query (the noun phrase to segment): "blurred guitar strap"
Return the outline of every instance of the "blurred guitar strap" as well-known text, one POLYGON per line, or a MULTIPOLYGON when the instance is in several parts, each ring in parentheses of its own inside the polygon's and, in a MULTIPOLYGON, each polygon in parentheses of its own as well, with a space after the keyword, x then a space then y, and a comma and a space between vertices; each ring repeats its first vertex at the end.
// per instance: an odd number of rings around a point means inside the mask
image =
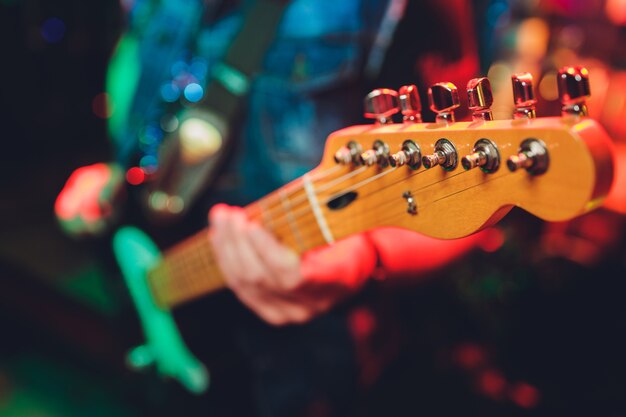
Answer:
POLYGON ((154 181, 150 182, 147 187, 147 204, 149 211, 158 220, 172 220, 178 218, 188 210, 199 194, 207 189, 214 181, 224 160, 234 146, 233 129, 239 119, 254 76, 260 70, 267 52, 272 43, 289 0, 255 0, 245 9, 242 25, 221 62, 217 63, 213 68, 207 84, 203 100, 196 105, 185 110, 181 113, 178 129, 163 142, 159 157, 159 169, 154 181))

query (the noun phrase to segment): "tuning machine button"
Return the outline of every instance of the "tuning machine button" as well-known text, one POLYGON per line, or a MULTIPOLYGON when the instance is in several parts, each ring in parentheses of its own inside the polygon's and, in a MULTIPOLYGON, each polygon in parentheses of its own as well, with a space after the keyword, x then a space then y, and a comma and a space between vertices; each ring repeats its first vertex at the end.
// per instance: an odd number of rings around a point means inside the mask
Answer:
POLYGON ((419 93, 415 85, 407 85, 401 87, 398 92, 398 95, 400 107, 403 117, 404 122, 413 122, 418 123, 422 122, 421 110, 422 110, 419 93))
POLYGON ((583 67, 565 67, 558 71, 558 78, 557 82, 559 95, 562 107, 562 116, 575 115, 586 116, 588 112, 586 104, 586 99, 590 96, 589 71, 583 67))
POLYGON ((402 147, 400 151, 390 156, 389 162, 392 167, 397 167, 407 165, 412 169, 418 169, 421 164, 421 152, 419 146, 411 140, 407 140, 403 142, 402 147))
POLYGON ((431 86, 428 91, 429 101, 431 110, 437 114, 436 119, 437 123, 446 123, 455 121, 454 110, 460 106, 460 104, 457 87, 453 83, 447 82, 442 82, 431 86))
POLYGON ((365 109, 364 113, 364 117, 372 119, 375 119, 376 123, 383 124, 393 123, 391 118, 394 114, 399 112, 398 94, 395 90, 384 88, 372 90, 366 97, 364 101, 364 105, 365 109))
POLYGON ((373 145, 372 149, 366 151, 362 153, 360 157, 363 164, 367 166, 371 166, 377 164, 383 168, 387 167, 389 164, 389 149, 388 145, 380 140, 376 140, 373 145))
POLYGON ((491 109, 493 102, 492 90, 489 79, 485 77, 471 79, 467 84, 468 104, 469 109, 473 112, 472 116, 474 121, 484 121, 493 120, 493 115, 491 109))
POLYGON ((335 162, 342 165, 349 165, 351 164, 360 165, 361 161, 360 156, 362 152, 361 146, 357 142, 351 141, 342 147, 335 153, 334 158, 335 162))
POLYGON ((475 144, 471 154, 466 156, 461 159, 461 163, 464 169, 468 170, 479 167, 485 172, 489 173, 494 172, 497 170, 500 164, 500 158, 498 150, 495 143, 487 139, 479 139, 475 144))
POLYGON ((539 175, 544 173, 547 171, 549 163, 549 158, 546 145, 541 141, 537 139, 526 139, 521 144, 517 155, 510 156, 507 161, 507 166, 512 173, 523 168, 532 175, 539 175))
POLYGON ((512 85, 515 109, 513 116, 514 119, 532 119, 536 118, 536 112, 535 108, 537 101, 534 94, 533 85, 533 78, 531 74, 527 72, 512 74, 512 85))
POLYGON ((434 152, 433 154, 423 156, 422 161, 425 168, 429 169, 437 165, 441 166, 445 171, 450 171, 456 168, 458 163, 458 154, 456 148, 449 140, 442 138, 435 143, 434 152))

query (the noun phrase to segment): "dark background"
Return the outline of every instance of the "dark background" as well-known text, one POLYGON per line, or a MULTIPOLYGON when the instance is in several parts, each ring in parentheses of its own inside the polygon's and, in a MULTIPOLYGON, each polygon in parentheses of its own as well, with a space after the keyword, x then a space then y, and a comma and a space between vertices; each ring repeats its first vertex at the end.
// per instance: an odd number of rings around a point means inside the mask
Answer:
MULTIPOLYGON (((214 373, 215 386, 209 395, 199 398, 188 395, 174 383, 161 384, 152 374, 136 375, 124 369, 123 353, 140 339, 140 329, 105 242, 78 242, 65 237, 54 222, 53 201, 74 168, 106 159, 110 152, 104 120, 94 113, 94 98, 102 91, 108 57, 123 26, 123 16, 117 1, 5 0, 0 1, 0 185, 0 416, 105 416, 170 415, 181 409, 188 415, 248 415, 246 375, 235 356, 225 354, 226 339, 204 355, 214 373), (66 28, 58 42, 47 42, 42 35, 42 25, 51 17, 61 18, 66 28)), ((495 253, 478 252, 418 288, 379 288, 390 302, 381 307, 391 349, 385 369, 363 394, 361 415, 546 415, 588 415, 614 417, 626 415, 626 370, 624 334, 626 330, 624 242, 621 237, 602 263, 590 269, 559 258, 528 262, 543 224, 520 212, 514 212, 502 226, 508 242, 495 253)), ((215 300, 214 314, 224 305, 232 309, 231 300, 215 300)), ((217 340, 226 332, 217 325, 210 329, 217 340)), ((369 302, 367 292, 355 304, 369 302)), ((182 315, 194 313, 193 305, 182 315)))

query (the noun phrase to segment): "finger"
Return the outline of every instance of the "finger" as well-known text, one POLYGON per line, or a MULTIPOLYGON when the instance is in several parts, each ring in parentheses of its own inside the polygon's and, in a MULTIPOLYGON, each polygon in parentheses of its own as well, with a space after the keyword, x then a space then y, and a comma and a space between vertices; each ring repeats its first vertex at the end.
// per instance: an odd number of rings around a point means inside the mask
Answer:
POLYGON ((230 219, 231 215, 230 207, 224 205, 214 206, 209 215, 211 226, 209 230, 209 237, 215 258, 228 286, 231 287, 236 286, 239 280, 238 271, 236 267, 237 263, 236 250, 234 241, 231 235, 229 224, 232 220, 230 219))
POLYGON ((311 306, 305 304, 289 301, 270 293, 258 290, 250 287, 247 291, 239 292, 235 292, 238 298, 249 308, 262 319, 270 324, 278 326, 282 325, 302 323, 308 321, 318 314, 317 310, 311 306))
POLYGON ((362 233, 336 242, 330 246, 325 247, 308 252, 302 259, 301 272, 307 282, 333 284, 349 288, 359 288, 366 278, 370 276, 376 266, 377 260, 376 250, 369 240, 362 233))
POLYGON ((243 210, 232 211, 232 222, 229 224, 231 236, 234 242, 235 254, 237 264, 235 266, 241 284, 249 285, 261 288, 267 290, 274 288, 275 284, 272 277, 273 273, 269 271, 257 252, 253 247, 250 241, 248 229, 252 226, 243 210))
POLYGON ((279 290, 289 291, 294 289, 298 286, 302 279, 300 272, 300 256, 292 250, 278 242, 276 238, 259 225, 252 223, 248 230, 248 236, 250 244, 272 275, 274 282, 279 290))

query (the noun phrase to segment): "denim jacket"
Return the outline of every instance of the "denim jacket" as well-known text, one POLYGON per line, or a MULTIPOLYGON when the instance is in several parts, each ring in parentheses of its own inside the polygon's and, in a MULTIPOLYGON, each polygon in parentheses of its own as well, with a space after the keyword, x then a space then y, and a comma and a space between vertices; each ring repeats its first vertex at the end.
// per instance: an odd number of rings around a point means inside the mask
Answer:
MULTIPOLYGON (((353 123, 361 105, 360 89, 352 88, 358 78, 386 8, 386 1, 368 0, 293 0, 285 12, 274 43, 267 52, 262 69, 254 79, 248 97, 248 104, 242 115, 234 160, 230 163, 220 187, 226 195, 238 195, 234 202, 241 204, 260 197, 310 170, 320 161, 325 140, 329 133, 353 123)), ((203 74, 197 75, 200 83, 206 83, 206 76, 220 59, 238 30, 242 20, 240 12, 236 6, 209 25, 203 23, 203 2, 198 0, 137 0, 130 12, 130 34, 136 37, 140 69, 128 113, 117 117, 125 118, 113 136, 119 152, 119 159, 127 164, 138 143, 142 148, 157 143, 164 135, 159 126, 159 121, 169 105, 158 92, 161 86, 171 78, 180 64, 187 65, 195 58, 202 58, 203 74)))

